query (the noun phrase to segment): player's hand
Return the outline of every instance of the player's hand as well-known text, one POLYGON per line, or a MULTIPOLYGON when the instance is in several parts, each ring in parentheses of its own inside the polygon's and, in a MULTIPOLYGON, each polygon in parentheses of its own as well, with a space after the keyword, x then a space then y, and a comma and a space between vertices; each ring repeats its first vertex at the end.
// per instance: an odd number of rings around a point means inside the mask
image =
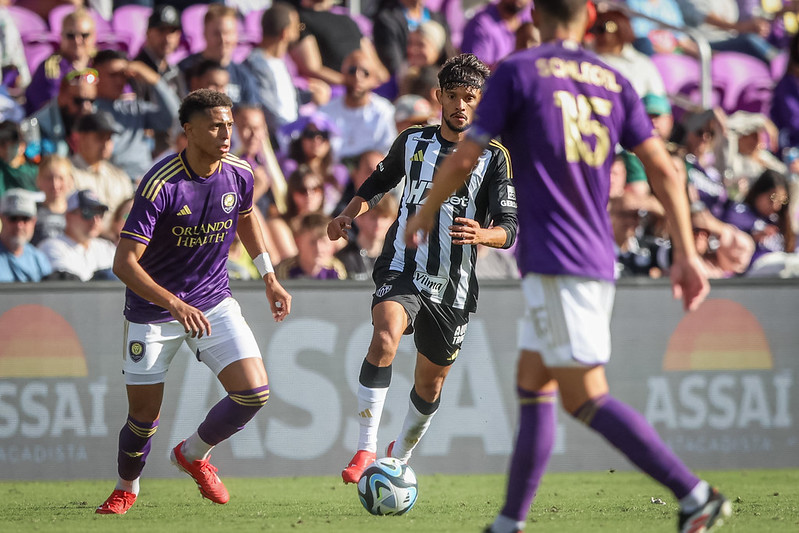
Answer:
POLYGON ((289 314, 291 310, 291 296, 282 286, 277 280, 274 273, 268 273, 265 280, 266 286, 266 294, 275 322, 282 322, 289 314))
POLYGON ((463 217, 457 217, 454 219, 455 225, 449 226, 450 234, 453 244, 464 245, 468 245, 485 244, 483 229, 477 221, 463 217))
POLYGON ((407 247, 417 248, 420 243, 425 242, 430 231, 433 225, 433 215, 428 215, 423 209, 415 215, 409 218, 406 224, 404 239, 407 247))
POLYGON ((327 233, 330 240, 334 242, 341 238, 348 240, 349 238, 348 230, 350 230, 352 226, 352 218, 342 215, 340 215, 330 222, 327 227, 327 233))
POLYGON ((703 264, 698 256, 693 256, 689 259, 682 257, 675 257, 670 274, 674 299, 683 299, 684 310, 689 311, 696 310, 705 299, 710 290, 710 286, 707 277, 703 264))
POLYGON ((202 311, 178 299, 177 302, 168 310, 175 320, 182 324, 186 333, 189 333, 192 338, 202 338, 204 335, 211 336, 211 327, 210 323, 202 311))

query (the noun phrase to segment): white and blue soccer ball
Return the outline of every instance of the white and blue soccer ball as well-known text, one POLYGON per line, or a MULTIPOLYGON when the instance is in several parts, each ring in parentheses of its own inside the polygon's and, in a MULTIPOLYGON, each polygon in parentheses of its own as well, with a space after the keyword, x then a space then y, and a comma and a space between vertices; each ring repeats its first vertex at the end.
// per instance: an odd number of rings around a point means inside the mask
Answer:
POLYGON ((409 511, 416 502, 418 494, 417 478, 414 471, 406 464, 395 458, 388 457, 379 459, 374 462, 365 469, 357 485, 359 498, 365 509, 374 515, 401 515, 409 511))

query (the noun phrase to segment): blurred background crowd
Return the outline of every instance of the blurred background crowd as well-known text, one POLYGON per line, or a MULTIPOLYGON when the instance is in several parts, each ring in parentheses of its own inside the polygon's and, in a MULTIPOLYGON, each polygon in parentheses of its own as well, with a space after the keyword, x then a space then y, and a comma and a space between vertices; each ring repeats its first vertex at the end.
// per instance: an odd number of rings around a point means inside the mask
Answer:
MULTIPOLYGON (((369 279, 387 230, 395 218, 402 184, 370 212, 358 218, 349 242, 331 243, 326 236, 326 224, 344 207, 387 152, 398 132, 411 125, 439 123, 441 110, 435 96, 438 70, 446 59, 460 52, 472 52, 492 68, 508 55, 540 44, 530 15, 533 0, 364 0, 342 4, 329 0, 230 0, 223 3, 176 0, 159 5, 150 0, 0 0, 0 282, 112 279, 113 253, 138 183, 153 163, 186 147, 177 115, 181 97, 200 87, 225 91, 235 103, 233 152, 250 163, 254 171, 256 207, 263 217, 278 278, 369 279)), ((778 0, 632 0, 596 4, 596 19, 587 30, 584 43, 631 81, 688 185, 696 243, 712 278, 743 276, 799 276, 797 188, 799 174, 799 2, 778 0), (698 34, 709 42, 711 50, 711 104, 701 106, 698 34)), ((612 169, 609 217, 615 235, 618 277, 668 275, 671 251, 662 208, 649 189, 644 169, 634 155, 618 148, 612 169)), ((478 278, 518 278, 512 252, 479 249, 478 278)), ((228 265, 231 279, 258 279, 258 273, 241 245, 232 248, 228 265)))

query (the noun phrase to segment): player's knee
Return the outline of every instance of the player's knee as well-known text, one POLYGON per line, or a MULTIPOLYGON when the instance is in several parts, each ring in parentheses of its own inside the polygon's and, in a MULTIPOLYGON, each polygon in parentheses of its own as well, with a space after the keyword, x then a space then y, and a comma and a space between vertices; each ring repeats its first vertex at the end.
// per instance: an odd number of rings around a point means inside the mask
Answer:
POLYGON ((387 330, 381 330, 375 332, 369 351, 370 359, 374 359, 373 364, 380 363, 384 364, 392 361, 399 342, 393 333, 387 330))
POLYGON ((236 404, 240 406, 252 409, 256 411, 265 406, 269 399, 270 395, 269 385, 266 385, 249 390, 234 392, 230 392, 228 395, 230 399, 236 404))

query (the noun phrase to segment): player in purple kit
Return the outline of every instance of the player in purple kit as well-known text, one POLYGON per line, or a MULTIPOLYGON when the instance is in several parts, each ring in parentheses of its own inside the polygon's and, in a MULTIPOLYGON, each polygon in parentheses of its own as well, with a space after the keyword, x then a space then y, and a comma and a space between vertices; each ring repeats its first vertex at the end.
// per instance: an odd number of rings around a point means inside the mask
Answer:
POLYGON ((461 184, 480 153, 493 137, 500 135, 511 154, 519 207, 518 263, 524 277, 522 287, 527 307, 520 338, 517 386, 520 405, 520 423, 510 466, 505 505, 487 532, 504 533, 521 531, 553 448, 555 433, 555 396, 559 392, 565 410, 603 436, 639 468, 671 490, 680 503, 679 531, 699 532, 718 525, 732 512, 729 501, 690 471, 663 442, 643 416, 610 395, 604 369, 610 350, 609 322, 614 294, 614 257, 607 205, 609 194, 609 172, 616 143, 634 151, 642 161, 654 191, 668 213, 675 260, 671 273, 674 297, 681 297, 687 310, 695 309, 704 299, 710 287, 694 246, 685 184, 671 162, 662 141, 653 136, 651 122, 629 82, 580 46, 588 15, 586 0, 536 0, 533 16, 545 45, 509 56, 490 78, 474 124, 457 151, 442 163, 425 204, 407 224, 405 238, 410 246, 431 229, 438 206, 461 184))
POLYGON ((187 149, 158 163, 143 177, 121 236, 114 263, 114 273, 127 285, 125 309, 125 349, 123 365, 129 405, 128 419, 119 436, 118 470, 119 478, 114 492, 95 512, 102 514, 124 514, 137 499, 140 476, 158 425, 166 372, 174 355, 183 342, 215 373, 229 395, 214 406, 195 433, 174 447, 170 456, 173 464, 194 478, 203 497, 224 505, 230 497, 209 461, 210 449, 243 428, 270 397, 267 376, 257 343, 230 291, 226 267, 227 255, 237 233, 263 278, 273 317, 279 323, 290 313, 291 297, 277 281, 262 236, 262 226, 252 211, 253 177, 250 165, 229 153, 233 122, 230 98, 221 93, 203 88, 188 95, 180 107, 179 118, 188 139, 187 149))

